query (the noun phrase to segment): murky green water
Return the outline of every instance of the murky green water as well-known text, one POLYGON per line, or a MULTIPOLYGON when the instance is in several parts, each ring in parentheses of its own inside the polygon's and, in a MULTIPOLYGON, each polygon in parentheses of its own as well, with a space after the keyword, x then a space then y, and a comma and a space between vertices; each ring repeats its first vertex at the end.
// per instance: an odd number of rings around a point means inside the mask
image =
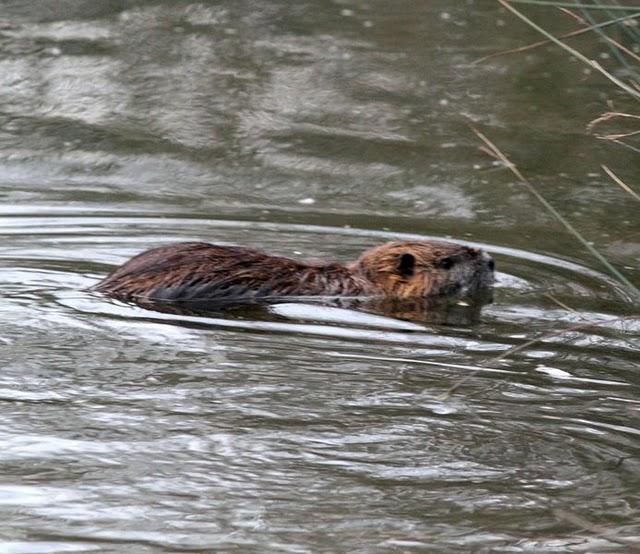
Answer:
MULTIPOLYGON (((638 155, 584 135, 585 123, 605 110, 608 97, 624 112, 625 99, 564 54, 548 48, 472 65, 479 57, 538 38, 490 2, 219 1, 69 0, 42 2, 20 0, 0 3, 0 358, 0 553, 108 552, 629 552, 640 538, 640 381, 638 320, 615 319, 637 314, 638 304, 506 173, 481 152, 469 124, 477 125, 506 151, 544 194, 632 281, 639 282, 639 206, 599 170, 605 162, 637 187, 638 155), (475 325, 396 324, 307 306, 287 305, 201 317, 161 314, 109 301, 85 290, 132 254, 161 243, 194 239, 253 246, 289 256, 349 260, 366 248, 394 237, 449 237, 485 246, 495 257, 499 271, 495 299, 475 325), (489 360, 530 339, 584 322, 601 324, 553 336, 494 363, 489 360), (449 397, 445 392, 471 374, 449 397)), ((600 46, 582 43, 597 58, 600 46)))

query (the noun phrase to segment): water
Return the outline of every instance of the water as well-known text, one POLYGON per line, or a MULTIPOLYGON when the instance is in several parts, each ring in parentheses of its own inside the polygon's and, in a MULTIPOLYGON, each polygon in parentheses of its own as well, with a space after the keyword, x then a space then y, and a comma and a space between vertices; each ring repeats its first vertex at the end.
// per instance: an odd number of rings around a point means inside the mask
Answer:
MULTIPOLYGON (((630 552, 640 539, 639 390, 637 301, 567 235, 512 177, 482 153, 468 123, 476 124, 507 152, 542 192, 634 283, 640 278, 637 205, 600 172, 604 162, 633 184, 637 155, 584 135, 584 125, 613 97, 623 112, 624 102, 609 86, 552 48, 471 64, 483 55, 536 39, 490 2, 182 2, 61 0, 57 2, 3 1, 0 16, 0 349, 0 553, 123 552, 630 552), (350 260, 366 248, 396 237, 454 238, 490 250, 499 270, 494 303, 483 308, 479 323, 442 325, 381 319, 362 313, 291 303, 199 317, 158 313, 108 300, 85 290, 129 256, 158 243, 196 239, 251 246, 294 257, 350 260), (510 349, 542 336, 542 340, 496 361, 510 349)), ((586 41, 581 45, 597 57, 600 45, 586 41)))

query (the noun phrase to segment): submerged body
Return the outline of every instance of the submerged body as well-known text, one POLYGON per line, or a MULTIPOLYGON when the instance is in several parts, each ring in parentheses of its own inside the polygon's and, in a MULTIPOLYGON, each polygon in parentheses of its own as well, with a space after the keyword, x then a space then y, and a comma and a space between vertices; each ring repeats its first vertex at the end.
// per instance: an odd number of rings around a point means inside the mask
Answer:
POLYGON ((222 246, 198 242, 180 243, 151 249, 135 256, 94 287, 98 291, 118 299, 137 302, 145 301, 164 302, 238 302, 266 300, 285 297, 373 297, 405 300, 467 295, 488 288, 493 282, 494 264, 490 256, 481 250, 443 241, 395 241, 367 250, 353 264, 323 263, 307 263, 280 256, 275 256, 250 248, 234 246, 222 246))

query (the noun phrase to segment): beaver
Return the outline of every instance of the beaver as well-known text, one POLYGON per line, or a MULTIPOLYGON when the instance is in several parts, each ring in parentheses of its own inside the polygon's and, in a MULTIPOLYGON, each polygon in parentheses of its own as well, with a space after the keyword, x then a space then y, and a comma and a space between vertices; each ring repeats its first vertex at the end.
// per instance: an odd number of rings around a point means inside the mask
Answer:
POLYGON ((224 246, 200 242, 179 243, 153 248, 133 257, 92 288, 116 299, 136 302, 253 302, 288 297, 340 297, 400 299, 419 299, 454 296, 466 296, 489 288, 494 279, 494 261, 482 250, 444 241, 421 240, 417 241, 394 241, 367 250, 353 263, 346 265, 333 262, 303 262, 241 246, 224 246))

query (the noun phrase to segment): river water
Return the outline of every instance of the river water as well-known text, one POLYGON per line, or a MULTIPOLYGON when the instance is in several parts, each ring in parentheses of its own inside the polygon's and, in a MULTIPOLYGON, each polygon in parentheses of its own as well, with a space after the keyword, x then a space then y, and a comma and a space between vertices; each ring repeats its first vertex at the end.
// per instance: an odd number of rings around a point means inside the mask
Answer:
MULTIPOLYGON (((0 3, 0 359, 0 553, 133 552, 630 552, 640 540, 640 388, 637 299, 564 231, 511 175, 478 149, 479 140, 468 126, 477 126, 501 147, 540 190, 632 282, 640 278, 638 204, 600 171, 602 162, 637 186, 638 154, 587 135, 584 127, 613 100, 621 111, 634 109, 613 87, 553 47, 472 63, 489 53, 528 43, 539 38, 491 1, 296 1, 6 0, 0 3), (192 239, 246 245, 293 257, 348 260, 386 239, 416 237, 451 238, 485 247, 495 257, 498 271, 494 302, 484 308, 479 321, 409 322, 302 304, 287 304, 199 316, 156 313, 102 298, 86 289, 131 255, 158 244, 192 239)), ((558 31, 572 26, 562 14, 537 12, 539 19, 558 31)), ((585 37, 579 45, 596 58, 603 46, 585 37)))

